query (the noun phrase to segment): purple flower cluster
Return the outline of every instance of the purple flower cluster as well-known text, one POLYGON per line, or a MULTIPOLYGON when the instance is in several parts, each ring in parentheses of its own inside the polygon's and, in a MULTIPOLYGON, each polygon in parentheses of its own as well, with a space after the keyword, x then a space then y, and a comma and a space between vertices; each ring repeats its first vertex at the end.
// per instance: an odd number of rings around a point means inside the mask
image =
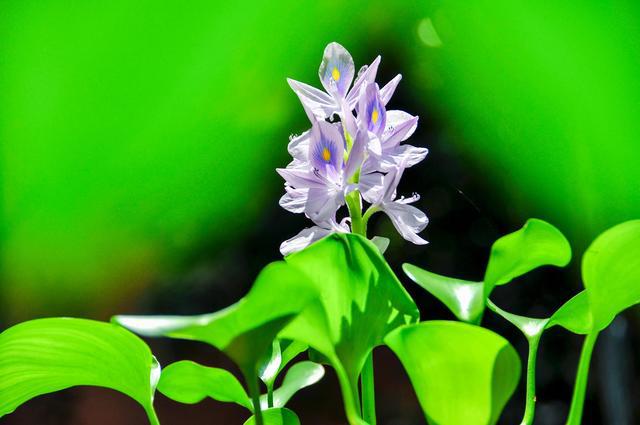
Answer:
POLYGON ((280 248, 283 255, 288 255, 333 232, 354 232, 366 236, 366 224, 370 216, 379 211, 386 213, 399 233, 406 239, 416 244, 427 244, 418 234, 427 226, 428 220, 424 213, 410 204, 420 199, 417 193, 408 198, 397 197, 396 190, 404 170, 420 162, 426 157, 428 150, 401 143, 411 136, 417 127, 418 117, 399 110, 387 110, 387 105, 401 79, 399 74, 380 89, 375 80, 380 60, 380 55, 368 66, 362 67, 353 84, 355 69, 352 57, 344 47, 334 42, 326 46, 318 74, 325 91, 288 78, 289 84, 299 98, 311 122, 311 129, 291 139, 288 149, 294 160, 287 166, 276 170, 285 180, 285 193, 280 200, 280 205, 288 211, 304 214, 316 224, 283 243, 280 248), (338 221, 337 211, 346 204, 350 215, 338 221), (363 215, 363 201, 370 204, 363 215))

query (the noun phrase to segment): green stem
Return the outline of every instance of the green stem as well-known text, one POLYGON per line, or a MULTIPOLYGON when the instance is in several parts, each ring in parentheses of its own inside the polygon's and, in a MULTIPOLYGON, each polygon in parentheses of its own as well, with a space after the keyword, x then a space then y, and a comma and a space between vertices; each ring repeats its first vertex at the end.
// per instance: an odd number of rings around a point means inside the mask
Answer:
POLYGON ((251 398, 253 406, 255 421, 255 425, 264 425, 260 401, 260 389, 258 379, 255 375, 251 377, 246 376, 246 380, 251 398))
POLYGON ((357 382, 357 378, 354 380, 347 374, 342 365, 335 357, 331 362, 338 378, 343 398, 345 412, 349 425, 362 425, 361 410, 359 403, 359 394, 357 382))
POLYGON ((267 403, 269 408, 270 408, 274 407, 273 392, 273 382, 269 382, 271 383, 267 384, 267 403))
POLYGON ((151 405, 146 411, 150 424, 151 425, 160 425, 160 422, 154 409, 151 405))
POLYGON ((368 221, 373 214, 380 211, 379 207, 374 206, 370 206, 366 211, 363 216, 362 219, 364 226, 365 232, 367 227, 368 221))
POLYGON ((597 330, 586 336, 582 349, 577 373, 575 382, 574 389, 567 425, 580 425, 582 416, 585 396, 588 379, 588 375, 592 353, 598 334, 597 330))
POLYGON ((542 332, 541 332, 528 338, 527 337, 528 345, 527 373, 526 388, 526 401, 525 410, 521 424, 522 425, 532 425, 534 420, 536 399, 536 365, 538 348, 542 332))
POLYGON ((363 419, 370 425, 376 425, 375 396, 374 370, 373 355, 373 349, 367 357, 361 376, 362 406, 363 419))
POLYGON ((366 237, 366 225, 363 221, 360 200, 359 191, 353 191, 346 196, 346 203, 350 214, 351 220, 352 233, 359 234, 366 237))

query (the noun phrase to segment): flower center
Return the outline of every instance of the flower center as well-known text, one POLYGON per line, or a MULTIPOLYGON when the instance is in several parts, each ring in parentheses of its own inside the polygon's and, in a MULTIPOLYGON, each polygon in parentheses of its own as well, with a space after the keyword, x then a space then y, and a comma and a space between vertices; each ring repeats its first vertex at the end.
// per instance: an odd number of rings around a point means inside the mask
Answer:
POLYGON ((340 78, 340 72, 337 67, 334 67, 332 71, 332 78, 335 80, 333 81, 338 81, 340 78))
POLYGON ((374 125, 375 124, 376 124, 378 120, 379 116, 379 113, 377 108, 374 108, 371 115, 371 119, 374 125))
POLYGON ((326 147, 324 147, 322 153, 322 157, 325 162, 329 162, 331 159, 331 154, 330 150, 326 147))

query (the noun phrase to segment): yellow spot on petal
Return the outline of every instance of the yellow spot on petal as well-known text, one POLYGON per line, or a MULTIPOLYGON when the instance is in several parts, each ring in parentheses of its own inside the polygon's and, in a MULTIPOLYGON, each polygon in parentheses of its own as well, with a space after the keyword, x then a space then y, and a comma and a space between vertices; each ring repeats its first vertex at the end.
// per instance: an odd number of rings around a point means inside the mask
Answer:
POLYGON ((337 67, 334 67, 332 71, 332 78, 336 81, 338 81, 340 78, 340 72, 337 67))
POLYGON ((371 119, 374 124, 376 124, 378 120, 379 116, 379 113, 377 108, 374 108, 371 115, 371 119))
POLYGON ((325 162, 329 162, 331 159, 331 154, 330 150, 326 147, 325 147, 322 152, 322 157, 325 162))

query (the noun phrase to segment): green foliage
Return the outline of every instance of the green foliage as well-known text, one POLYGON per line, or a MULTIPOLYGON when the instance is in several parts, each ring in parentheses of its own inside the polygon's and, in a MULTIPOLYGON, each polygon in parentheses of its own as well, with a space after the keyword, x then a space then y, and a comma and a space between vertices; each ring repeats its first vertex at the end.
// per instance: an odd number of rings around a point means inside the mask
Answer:
POLYGON ((623 223, 604 232, 593 242, 584 255, 582 262, 582 272, 585 289, 566 302, 549 319, 536 319, 510 314, 489 302, 492 309, 516 326, 526 335, 530 335, 533 328, 539 328, 539 332, 546 328, 558 325, 578 334, 587 334, 601 331, 609 325, 616 315, 633 305, 640 303, 640 219, 623 223))
POLYGON ((158 386, 158 390, 167 397, 181 403, 190 404, 198 403, 207 397, 224 402, 233 402, 252 411, 251 400, 238 380, 229 372, 223 369, 203 366, 191 361, 178 361, 163 369, 158 386))
POLYGON ((562 233, 552 225, 539 219, 529 219, 522 228, 517 231, 504 236, 495 241, 492 247, 484 278, 484 291, 486 298, 491 293, 495 285, 503 285, 524 274, 538 267, 549 265, 563 267, 567 265, 571 258, 571 247, 562 233))
POLYGON ((527 367, 527 387, 526 406, 522 423, 528 425, 533 423, 535 407, 535 366, 540 339, 545 329, 558 325, 576 333, 587 335, 580 362, 569 419, 569 424, 576 424, 580 422, 591 353, 599 331, 608 325, 619 312, 640 301, 640 221, 627 222, 613 228, 599 236, 587 251, 583 259, 583 277, 586 289, 569 300, 549 318, 533 318, 510 313, 497 306, 488 298, 495 285, 502 285, 535 268, 544 265, 565 266, 571 258, 571 249, 563 235, 554 227, 540 220, 529 220, 522 229, 499 239, 493 245, 483 282, 469 282, 437 275, 410 265, 404 265, 405 273, 439 299, 461 320, 473 323, 480 323, 485 305, 518 328, 528 340, 529 352, 527 367))
POLYGON ((358 379, 366 359, 373 348, 383 343, 383 339, 390 331, 403 324, 418 321, 419 313, 414 302, 402 286, 374 244, 362 237, 351 234, 333 234, 303 250, 287 257, 285 262, 303 272, 307 283, 319 291, 320 297, 282 332, 283 337, 303 342, 322 354, 335 369, 341 386, 347 417, 351 424, 361 422, 359 403, 358 379))
POLYGON ((273 406, 268 406, 268 398, 266 394, 261 397, 261 405, 264 410, 270 407, 284 407, 289 400, 300 390, 316 383, 324 376, 324 369, 322 365, 309 361, 303 361, 293 365, 287 372, 281 386, 273 392, 273 406))
POLYGON ((608 230, 596 238, 584 255, 582 265, 582 272, 584 284, 586 289, 593 318, 593 326, 595 330, 601 330, 608 326, 617 314, 629 307, 640 302, 640 220, 633 220, 618 225, 608 230))
POLYGON ((483 282, 476 282, 457 279, 439 275, 410 264, 404 264, 403 269, 407 276, 444 303, 459 320, 471 323, 479 323, 485 308, 485 299, 483 293, 483 282))
MULTIPOLYGON (((263 412, 264 425, 300 425, 300 421, 296 414, 292 411, 288 409, 284 408, 271 408, 263 412)), ((257 425, 258 423, 255 416, 250 417, 243 425, 257 425)))
POLYGON ((261 364, 279 331, 302 310, 317 293, 313 287, 305 284, 296 270, 288 266, 283 262, 276 262, 265 267, 258 277, 250 292, 240 301, 216 313, 193 316, 115 316, 114 321, 142 335, 151 336, 164 336, 201 341, 209 344, 223 351, 237 363, 248 380, 256 376, 261 364))
POLYGON ((152 405, 155 387, 160 375, 160 367, 144 342, 126 330, 116 325, 81 319, 53 318, 28 321, 11 327, 0 334, 0 417, 12 412, 20 405, 37 396, 81 385, 105 387, 124 393, 135 400, 144 408, 152 424, 158 424, 152 405))
POLYGON ((274 382, 278 375, 287 364, 299 354, 307 350, 308 346, 307 345, 296 341, 277 339, 273 341, 271 349, 262 360, 259 369, 259 377, 265 384, 269 388, 273 386, 274 382))
POLYGON ((492 247, 483 282, 466 281, 438 275, 409 264, 403 266, 404 271, 410 278, 435 296, 447 306, 459 320, 471 323, 480 323, 487 299, 495 286, 505 284, 517 277, 539 267, 547 265, 564 266, 571 260, 571 249, 566 239, 559 230, 550 224, 538 219, 529 219, 522 228, 497 240, 492 247))
POLYGON ((496 423, 503 408, 515 389, 519 380, 521 366, 519 358, 513 347, 502 337, 488 330, 464 323, 444 321, 430 321, 402 327, 387 336, 384 340, 400 359, 410 378, 428 422, 434 425, 466 425, 470 424, 491 425, 496 423))

